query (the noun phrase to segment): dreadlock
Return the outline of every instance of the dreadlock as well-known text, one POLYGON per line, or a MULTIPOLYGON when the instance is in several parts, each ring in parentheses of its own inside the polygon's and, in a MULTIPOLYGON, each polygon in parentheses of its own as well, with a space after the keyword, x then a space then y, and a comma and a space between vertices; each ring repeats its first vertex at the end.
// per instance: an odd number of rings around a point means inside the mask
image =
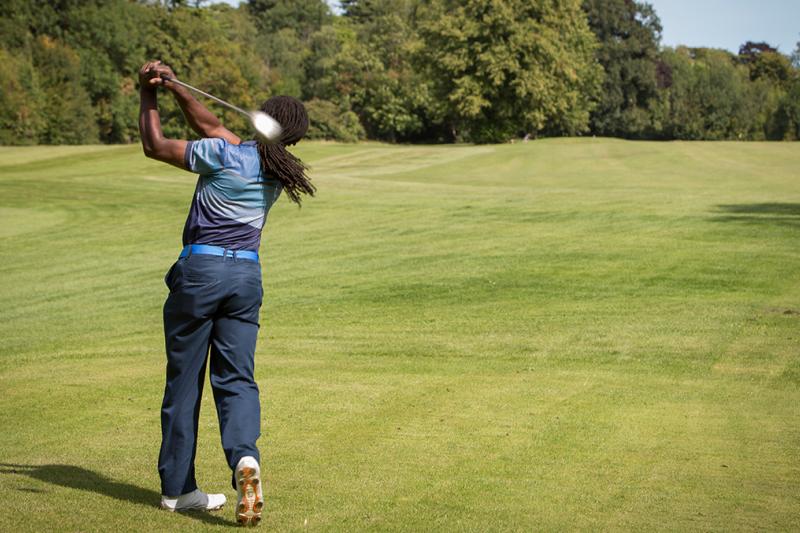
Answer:
POLYGON ((308 115, 302 103, 298 100, 289 96, 277 96, 267 99, 260 109, 274 118, 282 127, 281 139, 276 144, 268 144, 258 141, 257 145, 263 174, 275 176, 281 183, 290 200, 300 205, 301 201, 300 193, 314 196, 316 189, 306 174, 307 167, 302 161, 287 150, 286 146, 295 144, 303 138, 309 126, 308 115))

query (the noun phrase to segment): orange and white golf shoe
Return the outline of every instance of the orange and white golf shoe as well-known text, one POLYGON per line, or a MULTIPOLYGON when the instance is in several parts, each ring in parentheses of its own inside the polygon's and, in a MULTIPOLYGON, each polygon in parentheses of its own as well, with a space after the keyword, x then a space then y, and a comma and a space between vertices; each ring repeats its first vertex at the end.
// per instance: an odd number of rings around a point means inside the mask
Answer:
POLYGON ((237 521, 240 525, 247 526, 255 526, 260 522, 263 505, 263 497, 260 476, 260 470, 259 465, 255 458, 251 456, 245 456, 238 463, 235 472, 235 476, 237 488, 237 502, 236 513, 237 521))

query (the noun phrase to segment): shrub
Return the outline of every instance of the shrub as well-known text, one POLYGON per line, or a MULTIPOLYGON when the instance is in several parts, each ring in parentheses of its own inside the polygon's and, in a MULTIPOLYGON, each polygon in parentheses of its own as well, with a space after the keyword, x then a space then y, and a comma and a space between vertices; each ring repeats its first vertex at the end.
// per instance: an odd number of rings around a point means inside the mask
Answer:
POLYGON ((365 137, 365 131, 357 116, 353 111, 338 106, 332 102, 326 100, 314 99, 305 104, 310 120, 310 125, 307 135, 308 139, 326 139, 347 142, 357 142, 365 137))

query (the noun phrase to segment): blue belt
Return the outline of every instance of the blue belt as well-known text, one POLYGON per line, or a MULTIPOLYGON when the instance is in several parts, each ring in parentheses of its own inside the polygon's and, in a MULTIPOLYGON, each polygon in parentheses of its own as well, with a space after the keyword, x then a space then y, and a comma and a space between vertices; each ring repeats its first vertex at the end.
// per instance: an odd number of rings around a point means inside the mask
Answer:
POLYGON ((259 257, 257 252, 246 250, 232 250, 225 248, 216 246, 200 244, 191 244, 185 246, 181 252, 179 258, 187 257, 194 254, 203 255, 209 255, 223 257, 230 257, 236 259, 243 259, 258 262, 259 257))

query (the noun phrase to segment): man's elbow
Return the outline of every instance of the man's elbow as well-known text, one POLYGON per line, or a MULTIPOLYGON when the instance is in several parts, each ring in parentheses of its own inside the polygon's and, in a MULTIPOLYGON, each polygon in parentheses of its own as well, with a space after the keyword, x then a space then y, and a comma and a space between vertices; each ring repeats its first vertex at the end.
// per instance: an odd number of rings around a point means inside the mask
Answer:
POLYGON ((160 159, 160 156, 163 151, 161 144, 162 143, 154 142, 152 140, 148 140, 142 143, 143 151, 145 156, 152 159, 160 159))

